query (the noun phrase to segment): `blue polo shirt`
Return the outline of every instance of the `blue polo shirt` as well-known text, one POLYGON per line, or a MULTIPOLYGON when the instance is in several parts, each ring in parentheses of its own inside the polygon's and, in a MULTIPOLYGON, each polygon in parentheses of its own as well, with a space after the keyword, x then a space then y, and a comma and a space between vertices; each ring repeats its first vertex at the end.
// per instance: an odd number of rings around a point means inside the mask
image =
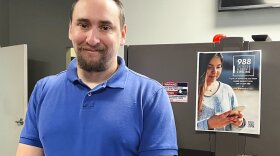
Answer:
POLYGON ((75 59, 70 63, 67 70, 58 74, 41 79, 37 83, 30 98, 24 126, 20 138, 20 143, 26 144, 43 148, 45 156, 99 156, 103 155, 110 156, 155 156, 172 154, 177 156, 177 147, 176 132, 172 108, 167 95, 164 89, 158 82, 137 73, 129 69, 125 65, 124 60, 118 57, 119 68, 108 80, 91 89, 80 80, 77 75, 77 63, 75 59))

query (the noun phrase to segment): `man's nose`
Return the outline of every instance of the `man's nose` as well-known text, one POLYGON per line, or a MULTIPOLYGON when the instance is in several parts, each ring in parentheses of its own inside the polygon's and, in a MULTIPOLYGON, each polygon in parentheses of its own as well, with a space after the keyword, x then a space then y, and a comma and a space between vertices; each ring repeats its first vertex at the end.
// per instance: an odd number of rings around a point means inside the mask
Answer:
POLYGON ((91 29, 93 30, 88 31, 87 35, 87 39, 86 40, 87 44, 94 46, 95 45, 100 42, 99 32, 97 30, 91 29))

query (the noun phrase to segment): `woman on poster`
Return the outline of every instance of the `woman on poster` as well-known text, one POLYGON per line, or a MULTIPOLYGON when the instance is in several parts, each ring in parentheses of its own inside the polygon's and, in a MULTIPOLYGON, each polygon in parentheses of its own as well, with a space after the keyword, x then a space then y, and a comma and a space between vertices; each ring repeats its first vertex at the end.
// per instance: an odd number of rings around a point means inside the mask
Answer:
POLYGON ((238 104, 236 96, 233 90, 229 85, 224 83, 217 80, 220 76, 222 72, 223 64, 223 57, 221 53, 200 53, 199 61, 200 65, 199 72, 199 86, 198 95, 197 130, 207 130, 228 131, 239 130, 244 127, 246 123, 240 108, 240 106, 238 110, 238 104))

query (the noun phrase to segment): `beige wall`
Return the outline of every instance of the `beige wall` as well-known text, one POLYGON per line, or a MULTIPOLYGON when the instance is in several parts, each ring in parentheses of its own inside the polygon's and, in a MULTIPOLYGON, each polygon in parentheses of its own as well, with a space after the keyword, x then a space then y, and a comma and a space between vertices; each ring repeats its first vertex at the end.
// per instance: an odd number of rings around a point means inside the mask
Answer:
POLYGON ((228 36, 241 36, 245 38, 245 40, 252 41, 251 36, 253 34, 269 34, 273 41, 280 40, 280 19, 279 21, 280 13, 280 8, 255 10, 228 12, 218 12, 218 0, 140 0, 123 0, 125 6, 128 30, 127 39, 127 44, 148 44, 171 43, 186 43, 207 42, 211 42, 214 35, 220 33, 226 34, 228 36))

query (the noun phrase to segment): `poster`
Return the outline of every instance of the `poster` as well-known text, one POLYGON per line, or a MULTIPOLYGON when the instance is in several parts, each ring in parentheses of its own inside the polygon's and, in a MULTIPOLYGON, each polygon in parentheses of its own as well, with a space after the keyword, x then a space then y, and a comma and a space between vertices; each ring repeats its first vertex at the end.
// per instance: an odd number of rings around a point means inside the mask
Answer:
POLYGON ((205 131, 224 132, 237 133, 260 134, 261 91, 261 50, 252 50, 248 51, 233 51, 211 52, 198 52, 197 57, 197 74, 196 97, 196 120, 195 129, 198 131, 205 131))
POLYGON ((166 90, 170 100, 170 102, 187 103, 188 101, 188 83, 186 82, 179 82, 169 81, 165 81, 167 82, 163 82, 163 86, 165 87, 165 91, 166 90))

